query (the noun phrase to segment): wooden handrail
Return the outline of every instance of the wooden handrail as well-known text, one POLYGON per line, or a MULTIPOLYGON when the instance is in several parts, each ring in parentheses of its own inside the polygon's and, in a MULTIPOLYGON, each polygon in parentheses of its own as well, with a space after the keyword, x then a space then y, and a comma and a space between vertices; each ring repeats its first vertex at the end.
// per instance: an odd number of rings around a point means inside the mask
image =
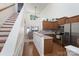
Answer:
POLYGON ((1 13, 2 11, 7 9, 15 5, 16 4, 11 4, 13 5, 10 5, 1 9, 0 10, 1 13))

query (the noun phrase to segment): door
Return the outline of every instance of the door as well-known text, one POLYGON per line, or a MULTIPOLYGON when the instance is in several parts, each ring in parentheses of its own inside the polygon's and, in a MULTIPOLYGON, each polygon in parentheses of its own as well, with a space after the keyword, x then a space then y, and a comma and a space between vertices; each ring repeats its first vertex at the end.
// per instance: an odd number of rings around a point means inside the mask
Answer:
POLYGON ((23 3, 18 3, 18 14, 20 12, 23 6, 23 3))

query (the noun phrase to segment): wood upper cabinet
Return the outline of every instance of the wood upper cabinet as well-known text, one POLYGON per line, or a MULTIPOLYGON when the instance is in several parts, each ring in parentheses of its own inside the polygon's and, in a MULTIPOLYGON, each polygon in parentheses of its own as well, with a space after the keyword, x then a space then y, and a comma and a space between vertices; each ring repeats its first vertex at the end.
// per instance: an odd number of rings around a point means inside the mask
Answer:
POLYGON ((59 20, 55 22, 47 21, 43 21, 43 29, 45 29, 48 30, 46 29, 52 30, 53 29, 57 29, 59 25, 63 25, 68 23, 72 23, 79 22, 79 15, 75 16, 69 17, 64 17, 57 19, 59 20))
POLYGON ((47 21, 43 21, 43 29, 49 29, 51 27, 51 23, 50 23, 47 21))
POLYGON ((79 15, 75 16, 73 16, 68 18, 67 20, 66 18, 66 23, 72 23, 79 22, 79 15))
POLYGON ((61 25, 65 24, 66 22, 67 17, 63 17, 58 19, 58 24, 61 25))
POLYGON ((53 29, 58 29, 58 21, 56 21, 52 23, 53 29))
POLYGON ((71 17, 70 18, 70 22, 72 23, 79 22, 79 15, 71 17))
POLYGON ((58 26, 57 22, 45 21, 43 21, 43 28, 44 30, 48 30, 57 29, 58 27, 58 26))
POLYGON ((68 23, 72 23, 70 21, 70 19, 66 19, 66 24, 68 23))

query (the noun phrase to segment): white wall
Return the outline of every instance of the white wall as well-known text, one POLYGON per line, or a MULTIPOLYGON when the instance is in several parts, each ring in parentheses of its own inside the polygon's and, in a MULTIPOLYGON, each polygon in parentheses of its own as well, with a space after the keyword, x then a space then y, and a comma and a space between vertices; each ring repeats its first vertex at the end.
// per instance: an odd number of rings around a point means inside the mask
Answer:
POLYGON ((41 13, 41 17, 50 18, 57 18, 60 17, 58 18, 65 16, 70 16, 79 15, 79 4, 77 3, 52 3, 54 4, 49 4, 41 13))
POLYGON ((0 3, 0 9, 2 9, 10 5, 13 5, 10 3, 0 3))
MULTIPOLYGON (((7 9, 0 12, 0 26, 1 26, 3 22, 7 19, 9 18, 7 17, 9 17, 16 12, 16 7, 15 6, 17 5, 13 6, 7 9)), ((10 5, 12 4, 10 3, 6 4, 8 3, 2 3, 4 4, 0 4, 0 9, 1 9, 10 5)))

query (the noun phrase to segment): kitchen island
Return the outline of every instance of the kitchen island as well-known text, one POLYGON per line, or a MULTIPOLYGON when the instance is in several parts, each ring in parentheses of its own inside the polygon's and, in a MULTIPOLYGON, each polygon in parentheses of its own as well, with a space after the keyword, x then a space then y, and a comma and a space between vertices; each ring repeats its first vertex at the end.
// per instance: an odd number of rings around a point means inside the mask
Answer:
POLYGON ((41 32, 34 32, 33 35, 33 41, 36 48, 40 56, 43 56, 52 52, 53 44, 53 37, 52 37, 45 35, 41 32))

